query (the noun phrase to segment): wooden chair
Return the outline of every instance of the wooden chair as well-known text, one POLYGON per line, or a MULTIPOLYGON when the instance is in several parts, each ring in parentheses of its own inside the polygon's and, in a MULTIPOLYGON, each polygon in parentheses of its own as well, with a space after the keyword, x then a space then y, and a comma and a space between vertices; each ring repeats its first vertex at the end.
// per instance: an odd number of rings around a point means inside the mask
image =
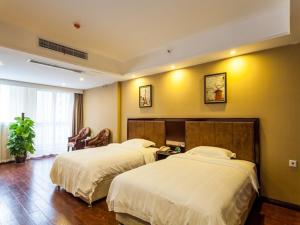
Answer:
POLYGON ((110 142, 110 130, 106 128, 104 129, 94 137, 93 138, 86 141, 86 148, 98 147, 108 145, 110 142))
POLYGON ((69 150, 69 149, 74 150, 83 149, 85 146, 85 142, 84 140, 89 136, 91 131, 89 127, 87 127, 82 129, 81 129, 77 135, 68 138, 68 152, 69 150))

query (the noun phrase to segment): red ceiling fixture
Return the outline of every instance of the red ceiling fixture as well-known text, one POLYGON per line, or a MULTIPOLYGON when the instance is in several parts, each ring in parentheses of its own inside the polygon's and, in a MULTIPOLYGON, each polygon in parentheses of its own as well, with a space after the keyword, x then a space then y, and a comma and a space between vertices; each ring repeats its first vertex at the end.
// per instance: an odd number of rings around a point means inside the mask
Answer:
POLYGON ((80 29, 81 26, 80 23, 76 22, 74 22, 73 25, 75 29, 80 29))

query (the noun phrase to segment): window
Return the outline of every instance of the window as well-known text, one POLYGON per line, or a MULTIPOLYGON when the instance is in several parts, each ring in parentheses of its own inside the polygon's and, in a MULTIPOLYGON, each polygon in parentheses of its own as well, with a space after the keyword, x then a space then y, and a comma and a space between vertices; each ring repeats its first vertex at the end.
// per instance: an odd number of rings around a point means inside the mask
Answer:
MULTIPOLYGON (((35 127, 36 135, 35 142, 36 152, 33 156, 38 156, 61 153, 67 151, 67 138, 71 135, 72 129, 72 120, 74 97, 74 93, 52 91, 48 90, 40 90, 40 89, 6 85, 0 85, 0 103, 1 107, 0 114, 0 123, 1 125, 0 130, 2 138, 0 140, 0 146, 5 146, 6 138, 2 137, 7 135, 7 127, 9 122, 13 121, 13 118, 20 115, 23 111, 27 117, 31 117, 35 122, 35 127)), ((2 148, 0 150, 0 161, 4 161, 2 159, 9 156, 5 153, 6 149, 2 148)))

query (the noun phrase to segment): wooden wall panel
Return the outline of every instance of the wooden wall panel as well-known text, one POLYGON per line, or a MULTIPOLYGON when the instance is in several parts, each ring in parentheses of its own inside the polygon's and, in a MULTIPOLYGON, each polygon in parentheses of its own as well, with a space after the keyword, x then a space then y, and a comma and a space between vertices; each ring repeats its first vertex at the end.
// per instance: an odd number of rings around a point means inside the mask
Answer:
POLYGON ((192 149, 193 148, 197 146, 198 146, 199 140, 199 134, 200 126, 199 122, 191 121, 187 121, 185 124, 185 134, 186 150, 192 149))
POLYGON ((215 146, 215 123, 213 122, 209 122, 203 121, 205 122, 199 122, 199 129, 198 133, 199 145, 206 146, 215 146))
POLYGON ((159 147, 165 145, 165 121, 154 121, 134 120, 128 120, 128 139, 139 138, 147 139, 148 140, 155 142, 157 147, 159 147))
POLYGON ((144 138, 144 132, 145 130, 144 125, 144 121, 128 121, 128 139, 139 138, 144 138))
POLYGON ((233 149, 239 159, 242 159, 255 162, 254 142, 254 124, 252 123, 242 122, 244 123, 234 123, 233 126, 233 149))
POLYGON ((156 146, 159 147, 165 145, 165 122, 163 121, 145 121, 145 134, 144 138, 148 140, 150 140, 156 143, 156 146))
POLYGON ((218 122, 220 123, 215 123, 215 146, 227 149, 233 149, 233 123, 229 122, 218 122))
POLYGON ((213 146, 220 147, 231 150, 237 154, 237 158, 239 159, 251 161, 259 164, 259 120, 255 118, 214 118, 173 119, 169 119, 153 118, 149 119, 145 118, 146 119, 128 119, 128 139, 137 138, 144 138, 152 141, 156 143, 158 147, 165 145, 166 137, 168 137, 166 123, 172 124, 169 129, 174 129, 181 130, 174 133, 184 135, 186 147, 186 151, 198 146, 213 146), (173 124, 182 124, 184 121, 185 126, 176 126, 173 124))
POLYGON ((215 145, 215 124, 212 122, 200 121, 202 122, 194 121, 188 121, 187 120, 185 130, 186 128, 186 150, 188 150, 201 145, 202 146, 208 146, 215 145))

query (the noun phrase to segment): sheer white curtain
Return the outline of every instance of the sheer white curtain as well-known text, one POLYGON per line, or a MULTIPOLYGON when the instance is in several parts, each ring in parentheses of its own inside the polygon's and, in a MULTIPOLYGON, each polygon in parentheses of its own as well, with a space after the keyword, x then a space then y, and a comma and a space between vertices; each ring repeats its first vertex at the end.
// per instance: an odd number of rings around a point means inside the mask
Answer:
POLYGON ((67 137, 71 135, 72 125, 72 114, 74 98, 74 93, 57 92, 44 90, 39 90, 35 88, 32 88, 0 84, 0 162, 11 160, 6 148, 7 139, 8 131, 7 133, 8 124, 13 121, 14 117, 20 116, 23 111, 27 116, 33 119, 36 124, 35 128, 36 134, 35 143, 36 153, 32 156, 39 156, 60 153, 66 151, 67 137))
POLYGON ((37 99, 36 122, 36 137, 35 141, 36 151, 35 155, 37 156, 61 153, 67 151, 67 138, 71 135, 72 131, 72 121, 73 109, 74 95, 69 93, 57 93, 46 91, 37 91, 37 99))

